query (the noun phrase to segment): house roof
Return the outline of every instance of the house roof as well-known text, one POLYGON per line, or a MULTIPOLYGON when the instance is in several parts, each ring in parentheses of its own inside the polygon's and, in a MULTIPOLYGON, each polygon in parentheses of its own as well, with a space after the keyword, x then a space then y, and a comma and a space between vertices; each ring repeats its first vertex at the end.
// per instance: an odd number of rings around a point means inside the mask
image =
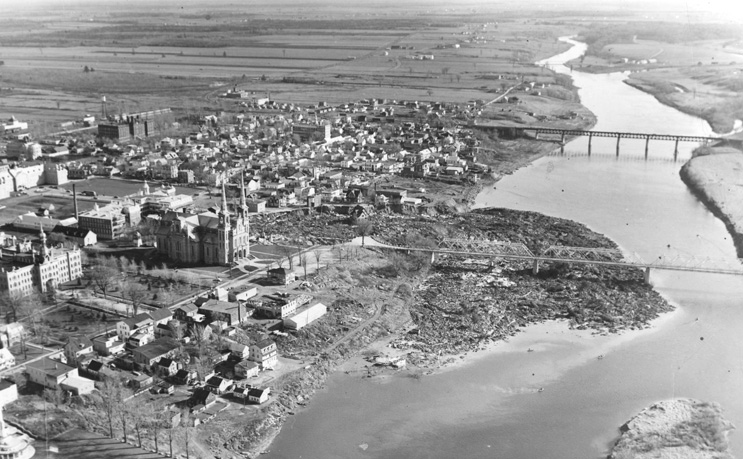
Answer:
POLYGON ((198 311, 198 306, 194 304, 186 304, 177 308, 176 310, 179 310, 187 314, 198 311))
POLYGON ((255 388, 251 388, 248 392, 248 396, 250 397, 254 397, 261 398, 266 390, 266 389, 255 388))
POLYGON ((167 307, 163 307, 150 312, 149 313, 149 314, 153 321, 159 321, 168 318, 172 318, 173 314, 167 307))
POLYGON ((160 357, 177 348, 178 348, 178 343, 172 339, 168 338, 159 338, 159 339, 133 350, 133 354, 140 354, 149 361, 155 358, 160 357))
POLYGON ((174 362, 172 359, 164 357, 159 360, 158 365, 162 367, 170 367, 173 363, 174 362))
POLYGON ((100 371, 103 367, 103 363, 99 361, 95 360, 92 360, 88 365, 88 370, 96 372, 100 371))
POLYGON ((61 362, 47 357, 46 357, 34 362, 30 362, 26 364, 26 368, 32 368, 37 369, 52 377, 57 377, 68 373, 77 369, 61 362))
POLYGON ((264 349, 276 343, 273 340, 269 339, 265 339, 254 344, 261 349, 264 349))
POLYGON ((152 319, 148 313, 141 313, 131 318, 125 319, 123 322, 130 328, 136 328, 152 321, 152 319))
POLYGON ((87 348, 92 347, 93 343, 89 338, 83 335, 75 335, 69 337, 66 346, 77 351, 87 348))

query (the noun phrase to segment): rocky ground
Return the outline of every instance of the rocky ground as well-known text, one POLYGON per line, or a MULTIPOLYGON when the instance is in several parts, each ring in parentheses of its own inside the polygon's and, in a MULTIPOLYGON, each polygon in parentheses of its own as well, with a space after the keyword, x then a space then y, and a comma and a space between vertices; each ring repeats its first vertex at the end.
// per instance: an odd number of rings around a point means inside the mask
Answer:
POLYGON ((660 402, 648 407, 621 427, 622 435, 617 441, 608 459, 732 459, 727 439, 727 432, 735 427, 724 419, 719 405, 688 399, 678 399, 660 402))

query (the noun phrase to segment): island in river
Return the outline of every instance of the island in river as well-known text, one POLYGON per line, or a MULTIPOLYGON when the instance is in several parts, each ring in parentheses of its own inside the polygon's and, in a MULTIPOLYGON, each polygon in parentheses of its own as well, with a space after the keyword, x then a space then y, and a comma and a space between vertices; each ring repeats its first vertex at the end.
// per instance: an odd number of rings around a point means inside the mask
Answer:
POLYGON ((622 435, 617 441, 608 459, 732 459, 727 440, 727 433, 735 427, 723 418, 721 406, 690 399, 676 399, 658 402, 647 408, 627 422, 621 427, 622 435))

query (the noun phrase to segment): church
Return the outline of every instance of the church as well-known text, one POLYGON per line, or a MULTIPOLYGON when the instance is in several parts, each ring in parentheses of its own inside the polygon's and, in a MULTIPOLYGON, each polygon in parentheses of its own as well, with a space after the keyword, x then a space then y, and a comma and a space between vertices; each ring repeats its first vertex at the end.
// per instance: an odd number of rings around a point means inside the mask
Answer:
POLYGON ((170 211, 164 214, 156 231, 157 245, 158 252, 166 255, 172 260, 188 264, 217 265, 229 266, 247 258, 249 254, 249 227, 248 210, 243 182, 240 189, 241 195, 240 204, 233 216, 228 209, 224 184, 222 186, 222 204, 219 212, 204 212, 198 214, 170 211))

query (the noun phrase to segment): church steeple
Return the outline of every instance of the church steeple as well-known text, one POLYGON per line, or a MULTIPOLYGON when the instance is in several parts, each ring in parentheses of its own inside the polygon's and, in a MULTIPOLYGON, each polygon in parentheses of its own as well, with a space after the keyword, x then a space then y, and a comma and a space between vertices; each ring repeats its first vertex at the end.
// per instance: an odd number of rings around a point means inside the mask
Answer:
POLYGON ((229 213, 227 203, 226 190, 225 183, 223 180, 222 185, 222 199, 220 215, 220 222, 227 226, 229 223, 229 213))
POLYGON ((247 218, 248 214, 248 208, 246 200, 246 194, 244 176, 244 169, 241 173, 240 196, 240 210, 243 217, 247 218))

